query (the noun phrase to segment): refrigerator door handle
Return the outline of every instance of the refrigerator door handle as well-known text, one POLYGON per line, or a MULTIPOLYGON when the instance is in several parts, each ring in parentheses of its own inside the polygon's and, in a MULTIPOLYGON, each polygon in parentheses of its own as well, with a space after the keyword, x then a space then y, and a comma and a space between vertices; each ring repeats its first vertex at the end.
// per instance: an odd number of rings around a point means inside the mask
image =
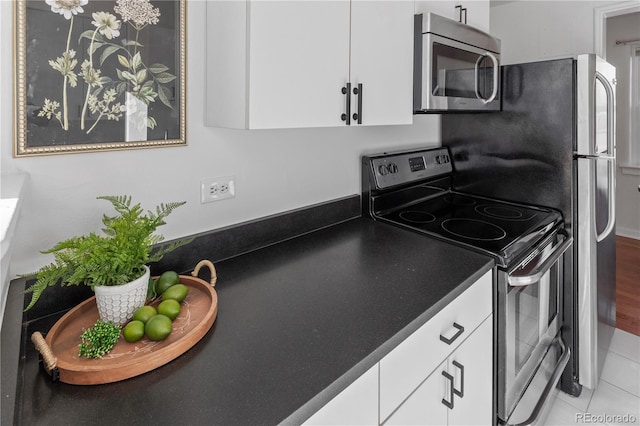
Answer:
MULTIPOLYGON (((607 99, 607 155, 615 158, 615 150, 616 146, 615 141, 615 89, 610 81, 602 74, 596 71, 595 77, 602 85, 604 87, 607 99)), ((595 116, 594 121, 595 123, 595 116)))
POLYGON ((600 81, 604 88, 607 98, 607 151, 609 164, 608 171, 608 191, 609 195, 608 212, 608 221, 606 226, 602 233, 598 234, 596 230, 596 241, 600 242, 611 233, 615 224, 616 206, 615 181, 616 177, 615 164, 615 150, 616 146, 615 141, 615 92, 610 81, 604 76, 596 71, 596 79, 600 81))
MULTIPOLYGON (((615 183, 616 175, 615 158, 605 160, 609 162, 608 173, 608 191, 609 195, 608 212, 608 220, 605 229, 600 233, 596 232, 596 242, 600 242, 606 238, 613 230, 615 224, 616 206, 616 198, 615 191, 616 193, 615 183)), ((595 209, 593 209, 593 213, 595 216, 595 209)), ((594 218, 594 228, 596 222, 594 218)))

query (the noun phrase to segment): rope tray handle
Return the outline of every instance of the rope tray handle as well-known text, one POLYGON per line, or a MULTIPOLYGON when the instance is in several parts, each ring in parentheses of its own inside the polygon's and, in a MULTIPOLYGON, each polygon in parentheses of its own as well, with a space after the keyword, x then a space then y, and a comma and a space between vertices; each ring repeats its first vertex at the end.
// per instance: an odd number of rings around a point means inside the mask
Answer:
POLYGON ((215 287, 217 281, 217 277, 216 270, 212 262, 208 260, 201 260, 195 267, 192 273, 190 274, 194 277, 198 277, 200 270, 203 266, 207 266, 210 270, 211 279, 210 282, 213 287, 215 287))
POLYGON ((57 381, 58 372, 57 365, 57 358, 53 353, 51 349, 40 332, 37 331, 32 334, 31 339, 42 358, 46 371, 51 374, 52 380, 57 381))

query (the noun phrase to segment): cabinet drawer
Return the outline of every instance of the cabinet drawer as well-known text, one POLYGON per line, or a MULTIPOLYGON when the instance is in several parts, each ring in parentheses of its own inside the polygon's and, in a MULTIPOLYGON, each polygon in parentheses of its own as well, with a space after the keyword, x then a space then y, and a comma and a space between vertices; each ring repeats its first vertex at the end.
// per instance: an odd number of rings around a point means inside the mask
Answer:
POLYGON ((429 377, 423 382, 419 386, 385 422, 383 426, 440 426, 447 425, 447 408, 443 405, 442 400, 446 393, 446 379, 441 373, 447 369, 447 362, 443 361, 429 377))
POLYGON ((439 312, 380 361, 380 418, 383 422, 452 351, 456 349, 492 312, 492 271, 489 271, 470 287, 439 312), (451 341, 448 343, 441 340, 441 336, 451 341), (464 329, 454 328, 454 322, 464 329))

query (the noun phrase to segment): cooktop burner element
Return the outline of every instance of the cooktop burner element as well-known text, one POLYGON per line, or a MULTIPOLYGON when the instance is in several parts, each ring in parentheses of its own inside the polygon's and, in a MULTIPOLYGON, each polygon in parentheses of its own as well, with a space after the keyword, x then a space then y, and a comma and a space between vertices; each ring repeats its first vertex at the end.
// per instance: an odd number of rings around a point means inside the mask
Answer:
POLYGON ((441 226, 445 231, 461 238, 479 241, 489 241, 500 240, 506 237, 507 235, 506 231, 499 226, 490 223, 485 221, 475 219, 457 218, 443 220, 441 226))
POLYGON ((404 220, 410 223, 424 224, 432 222, 436 220, 436 217, 432 214, 427 212, 415 210, 408 210, 400 213, 399 216, 404 220))
POLYGON ((484 204, 476 207, 476 211, 482 215, 505 220, 526 221, 532 219, 532 215, 530 212, 526 212, 520 207, 489 204, 484 204))

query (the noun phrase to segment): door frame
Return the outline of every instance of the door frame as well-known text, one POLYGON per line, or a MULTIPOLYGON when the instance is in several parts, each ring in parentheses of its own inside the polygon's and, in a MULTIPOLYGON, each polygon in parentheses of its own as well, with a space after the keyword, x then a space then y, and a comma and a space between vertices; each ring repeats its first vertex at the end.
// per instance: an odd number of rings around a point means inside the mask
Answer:
POLYGON ((606 22, 607 18, 636 12, 640 12, 640 4, 636 1, 627 1, 594 8, 594 43, 595 53, 602 58, 606 60, 606 22))

